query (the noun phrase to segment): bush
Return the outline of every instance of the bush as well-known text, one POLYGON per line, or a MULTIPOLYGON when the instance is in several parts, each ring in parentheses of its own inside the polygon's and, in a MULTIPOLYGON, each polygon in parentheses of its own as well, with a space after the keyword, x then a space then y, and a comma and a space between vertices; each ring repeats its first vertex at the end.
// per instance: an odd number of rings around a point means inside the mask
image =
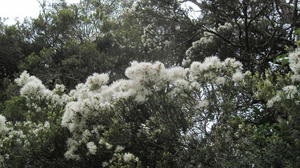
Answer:
MULTIPOLYGON (((78 84, 75 90, 65 93, 63 85, 58 85, 52 90, 47 89, 39 79, 25 72, 15 81, 21 88, 20 92, 22 97, 16 97, 7 103, 7 108, 11 104, 25 103, 28 112, 24 114, 27 121, 7 121, 2 115, 0 119, 1 132, 0 145, 1 162, 4 167, 18 167, 22 165, 29 167, 157 167, 294 167, 300 167, 299 118, 300 101, 299 84, 300 51, 296 51, 289 54, 290 67, 293 73, 283 75, 269 71, 262 75, 243 72, 242 64, 234 59, 229 58, 223 61, 216 57, 208 57, 202 62, 193 62, 189 68, 177 67, 166 68, 162 63, 133 62, 125 72, 127 79, 121 79, 108 85, 109 78, 107 74, 94 74, 88 77, 85 83, 78 84)), ((8 109, 6 115, 11 114, 18 107, 8 109)))

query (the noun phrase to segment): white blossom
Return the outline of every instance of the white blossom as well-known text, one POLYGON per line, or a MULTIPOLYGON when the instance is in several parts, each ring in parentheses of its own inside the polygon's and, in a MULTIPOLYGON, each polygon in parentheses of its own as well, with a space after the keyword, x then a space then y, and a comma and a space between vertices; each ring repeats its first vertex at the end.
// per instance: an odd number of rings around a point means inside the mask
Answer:
POLYGON ((123 146, 117 145, 115 151, 116 152, 120 152, 124 150, 125 148, 123 146))
POLYGON ((219 58, 214 56, 213 57, 209 57, 205 58, 204 62, 202 63, 198 62, 194 62, 191 64, 191 68, 190 69, 191 73, 195 74, 202 73, 204 71, 206 71, 213 68, 219 68, 223 65, 222 64, 219 58))
POLYGON ((130 162, 130 161, 135 159, 135 156, 133 154, 129 153, 125 153, 123 156, 124 161, 126 162, 130 162))
POLYGON ((94 90, 99 88, 103 85, 107 84, 108 80, 109 80, 109 76, 106 74, 102 74, 94 73, 93 75, 88 77, 86 83, 87 87, 91 90, 94 90))
POLYGON ((54 90, 53 91, 57 93, 63 93, 65 90, 65 86, 61 84, 56 84, 54 90))
POLYGON ((50 124, 49 121, 45 121, 44 126, 46 128, 50 128, 50 124))
POLYGON ((88 150, 90 154, 95 155, 97 151, 97 147, 94 142, 88 142, 86 145, 88 150))
POLYGON ((6 118, 4 116, 0 115, 0 136, 3 132, 4 133, 8 131, 8 129, 6 125, 6 118))
POLYGON ((81 110, 81 106, 80 102, 69 102, 66 106, 65 111, 62 117, 62 120, 61 125, 65 127, 68 127, 71 132, 73 131, 71 131, 73 127, 73 126, 72 122, 75 116, 76 111, 77 113, 81 110))
POLYGON ((226 78, 224 77, 217 77, 215 81, 217 83, 215 84, 222 85, 226 82, 226 78))
POLYGON ((24 71, 20 76, 19 78, 15 79, 15 82, 20 86, 22 86, 26 84, 26 82, 27 84, 29 80, 33 80, 29 78, 31 77, 30 76, 27 71, 24 71))
POLYGON ((294 74, 291 78, 293 82, 300 82, 300 74, 294 74))
POLYGON ((110 164, 108 162, 102 162, 102 167, 106 167, 110 164))
POLYGON ((182 65, 185 66, 186 66, 191 63, 191 61, 190 57, 187 57, 182 60, 182 65))
POLYGON ((234 68, 238 68, 238 69, 242 68, 242 63, 233 58, 226 58, 223 63, 225 66, 234 68))
POLYGON ((114 146, 109 143, 107 141, 105 144, 106 149, 110 149, 109 150, 114 146))
POLYGON ((300 50, 298 47, 295 51, 290 53, 288 57, 289 59, 289 65, 291 69, 294 73, 292 77, 293 82, 300 82, 300 50))
POLYGON ((297 88, 297 87, 293 85, 288 85, 290 86, 286 86, 282 89, 287 95, 287 99, 291 99, 295 97, 294 96, 298 93, 297 88))
POLYGON ((233 27, 231 23, 226 22, 224 25, 220 25, 217 30, 218 32, 222 31, 225 32, 223 31, 228 31, 229 30, 233 28, 231 27, 233 27))
POLYGON ((232 80, 236 82, 238 82, 244 79, 244 74, 242 72, 239 71, 235 72, 232 76, 232 80))
POLYGON ((289 60, 289 64, 292 71, 296 74, 300 74, 300 49, 297 49, 293 52, 289 53, 289 57, 288 55, 289 60))
POLYGON ((130 67, 125 70, 125 75, 130 79, 139 81, 142 80, 154 80, 160 77, 161 75, 161 71, 162 73, 165 69, 164 65, 160 62, 155 62, 154 64, 143 62, 139 63, 135 61, 133 62, 132 62, 130 67))
POLYGON ((178 67, 173 67, 165 70, 165 73, 166 77, 169 81, 173 81, 185 79, 186 75, 188 71, 188 70, 181 67, 176 66, 178 67))
POLYGON ((78 154, 75 154, 75 152, 78 148, 78 144, 79 146, 78 142, 70 138, 67 140, 67 144, 68 148, 67 152, 65 152, 64 156, 68 159, 70 159, 79 160, 80 158, 78 154))
POLYGON ((267 107, 270 107, 268 108, 273 107, 274 103, 279 102, 281 101, 281 97, 278 95, 277 95, 273 97, 267 102, 267 107))

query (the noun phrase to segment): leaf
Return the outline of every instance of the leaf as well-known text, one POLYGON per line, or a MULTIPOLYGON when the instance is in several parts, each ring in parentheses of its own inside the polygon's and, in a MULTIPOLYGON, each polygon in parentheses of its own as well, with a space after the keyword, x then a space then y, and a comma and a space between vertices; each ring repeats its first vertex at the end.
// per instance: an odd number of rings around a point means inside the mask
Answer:
POLYGON ((285 65, 289 63, 288 54, 289 53, 285 53, 285 54, 278 55, 276 58, 276 61, 282 64, 283 65, 285 65))
POLYGON ((295 30, 295 35, 300 35, 300 28, 299 28, 295 30))

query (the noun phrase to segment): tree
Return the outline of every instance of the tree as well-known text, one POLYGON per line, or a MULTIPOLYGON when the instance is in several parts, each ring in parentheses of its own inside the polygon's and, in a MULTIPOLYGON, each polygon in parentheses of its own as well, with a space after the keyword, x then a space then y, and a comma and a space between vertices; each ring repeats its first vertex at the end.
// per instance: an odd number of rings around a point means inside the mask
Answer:
POLYGON ((283 75, 278 73, 275 78, 268 73, 263 74, 247 72, 242 73, 242 64, 234 59, 228 58, 223 61, 216 57, 208 57, 202 62, 193 62, 188 69, 181 67, 165 68, 162 63, 133 62, 125 72, 127 79, 120 79, 108 85, 109 79, 107 74, 94 74, 88 77, 85 83, 78 84, 75 89, 66 94, 63 85, 58 85, 52 90, 47 89, 39 79, 24 72, 15 82, 21 87, 20 94, 25 98, 27 107, 29 111, 26 115, 30 122, 6 122, 4 116, 0 117, 1 135, 0 142, 3 147, 1 151, 4 166, 22 163, 37 167, 49 165, 53 160, 59 159, 55 166, 65 166, 92 167, 159 167, 273 167, 298 167, 300 163, 297 153, 299 153, 299 112, 299 72, 300 55, 298 50, 289 54, 289 65, 293 73, 283 75), (33 151, 29 153, 16 153, 16 150, 33 151), (32 143, 24 146, 28 141, 32 143), (37 154, 42 157, 36 158, 37 154))
POLYGON ((300 167, 299 122, 299 100, 300 62, 299 47, 294 49, 294 31, 297 27, 298 1, 270 0, 266 1, 234 0, 176 1, 156 0, 126 1, 88 0, 71 6, 63 1, 51 4, 42 3, 42 11, 38 17, 12 26, 1 25, 0 40, 4 52, 0 55, 3 72, 1 78, 0 131, 0 166, 5 167, 140 167, 300 167), (202 15, 196 18, 190 17, 190 10, 182 5, 192 3, 202 11, 202 15), (14 83, 11 79, 17 74, 21 74, 14 83), (291 46, 287 51, 283 45, 291 46))
POLYGON ((198 41, 194 42, 192 47, 188 51, 188 55, 197 60, 202 59, 208 55, 217 55, 224 59, 231 56, 236 58, 245 64, 245 69, 252 71, 258 70, 259 72, 263 73, 266 68, 269 67, 269 62, 273 62, 276 56, 285 53, 284 46, 294 46, 294 38, 293 33, 296 28, 298 23, 297 19, 299 14, 298 7, 298 1, 289 1, 289 3, 284 1, 276 1, 272 0, 266 1, 252 1, 246 0, 240 1, 236 0, 230 1, 221 1, 223 0, 211 1, 210 0, 201 2, 195 1, 191 1, 202 10, 203 15, 197 25, 203 34, 198 41), (288 16, 290 19, 286 19, 288 16), (201 58, 196 58, 200 56, 201 58))

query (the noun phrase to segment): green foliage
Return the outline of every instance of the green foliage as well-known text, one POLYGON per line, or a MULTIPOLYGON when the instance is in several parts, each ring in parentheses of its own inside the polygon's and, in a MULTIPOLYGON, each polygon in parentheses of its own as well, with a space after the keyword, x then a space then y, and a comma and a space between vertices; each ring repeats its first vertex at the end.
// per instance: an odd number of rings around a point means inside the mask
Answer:
POLYGON ((28 112, 27 110, 25 98, 20 96, 15 96, 4 102, 4 108, 2 112, 3 115, 6 116, 7 119, 14 122, 17 121, 25 121, 28 112))
POLYGON ((294 34, 296 35, 300 35, 300 28, 296 29, 294 34))

